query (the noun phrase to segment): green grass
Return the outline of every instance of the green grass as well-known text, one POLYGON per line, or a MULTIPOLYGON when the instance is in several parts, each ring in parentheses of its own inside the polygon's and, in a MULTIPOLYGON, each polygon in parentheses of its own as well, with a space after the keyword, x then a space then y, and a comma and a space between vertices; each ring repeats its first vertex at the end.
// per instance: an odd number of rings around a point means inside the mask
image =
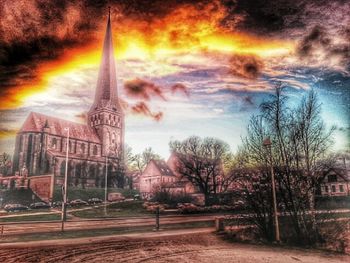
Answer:
MULTIPOLYGON (((141 233, 150 232, 154 230, 154 226, 137 226, 133 227, 120 227, 103 229, 81 230, 76 230, 61 232, 40 233, 32 234, 25 234, 10 236, 5 236, 0 239, 0 243, 17 242, 33 241, 48 240, 63 239, 80 238, 87 237, 108 236, 120 234, 135 233, 141 233)), ((194 222, 175 224, 164 225, 160 225, 161 230, 166 230, 185 229, 196 228, 213 227, 215 222, 211 221, 201 222, 194 222)))
MULTIPOLYGON (((86 201, 91 198, 99 198, 103 200, 104 200, 105 196, 105 192, 104 188, 88 188, 84 189, 72 187, 68 188, 68 193, 67 195, 69 200, 80 199, 86 201)), ((132 198, 135 194, 138 194, 138 190, 128 189, 108 188, 108 193, 111 193, 118 192, 122 193, 124 197, 128 198, 132 198)), ((54 191, 53 200, 56 201, 62 201, 62 195, 61 188, 55 188, 54 191)))
POLYGON ((139 216, 151 215, 151 213, 145 210, 142 206, 143 201, 124 201, 126 202, 113 203, 108 205, 107 208, 107 217, 105 214, 105 208, 102 206, 86 210, 71 212, 71 214, 77 217, 84 218, 93 218, 116 217, 139 216))
POLYGON ((11 217, 0 217, 0 222, 15 222, 32 221, 44 221, 59 220, 61 219, 61 215, 59 214, 47 214, 35 215, 36 214, 32 215, 15 216, 11 217))
POLYGON ((34 202, 38 202, 41 201, 37 196, 33 194, 32 190, 30 189, 13 189, 9 190, 7 189, 3 189, 1 190, 0 191, 0 196, 3 200, 2 202, 2 206, 6 205, 7 204, 20 203, 18 204, 28 205, 32 203, 33 201, 32 197, 34 196, 34 202))

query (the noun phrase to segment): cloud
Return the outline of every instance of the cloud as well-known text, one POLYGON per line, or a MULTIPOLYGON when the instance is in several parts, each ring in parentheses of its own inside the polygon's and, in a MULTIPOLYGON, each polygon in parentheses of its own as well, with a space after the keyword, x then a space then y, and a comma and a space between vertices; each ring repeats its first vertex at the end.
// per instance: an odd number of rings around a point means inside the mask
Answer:
POLYGON ((188 98, 190 94, 188 89, 184 84, 180 83, 177 83, 171 86, 171 90, 172 94, 177 93, 175 92, 180 92, 184 94, 185 94, 188 98))
POLYGON ((150 98, 154 96, 159 97, 164 100, 166 100, 160 87, 151 82, 137 78, 137 79, 127 81, 124 83, 124 87, 126 94, 127 95, 131 97, 146 100, 150 100, 150 98))
POLYGON ((8 137, 13 137, 11 136, 17 135, 15 134, 19 131, 16 129, 0 128, 0 139, 8 137))
POLYGON ((151 112, 151 111, 148 106, 145 102, 140 102, 133 106, 131 106, 131 112, 138 114, 140 114, 151 117, 156 121, 160 121, 163 117, 163 113, 159 111, 160 112, 151 112))
POLYGON ((229 71, 232 75, 244 78, 252 79, 256 79, 261 73, 263 67, 263 63, 258 58, 254 56, 240 55, 232 55, 230 59, 229 60, 229 71))
POLYGON ((77 118, 80 123, 86 123, 87 121, 87 112, 82 112, 80 113, 75 115, 76 119, 77 118))

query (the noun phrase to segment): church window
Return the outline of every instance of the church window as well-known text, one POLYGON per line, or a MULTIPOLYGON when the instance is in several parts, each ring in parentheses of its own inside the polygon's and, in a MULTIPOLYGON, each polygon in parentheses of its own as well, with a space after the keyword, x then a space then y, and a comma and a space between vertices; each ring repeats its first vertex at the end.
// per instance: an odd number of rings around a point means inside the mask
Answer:
POLYGON ((55 138, 53 138, 51 142, 51 147, 54 149, 56 149, 57 145, 57 139, 55 138))
POLYGON ((98 153, 98 149, 96 145, 94 145, 93 150, 93 155, 97 155, 98 153))
POLYGON ((111 120, 111 114, 109 114, 109 120, 111 120))
POLYGON ((112 135, 112 144, 114 144, 116 140, 116 135, 114 132, 112 135))
POLYGON ((21 152, 23 149, 23 135, 20 135, 19 140, 19 151, 21 152))
POLYGON ((85 153, 85 145, 83 142, 81 145, 81 153, 85 153))

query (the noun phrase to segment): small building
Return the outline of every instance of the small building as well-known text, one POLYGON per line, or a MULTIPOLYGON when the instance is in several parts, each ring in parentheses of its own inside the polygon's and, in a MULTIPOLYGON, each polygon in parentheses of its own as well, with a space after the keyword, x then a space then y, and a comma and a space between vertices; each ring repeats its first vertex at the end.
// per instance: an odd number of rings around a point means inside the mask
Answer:
POLYGON ((335 167, 328 171, 326 173, 319 189, 318 194, 322 196, 350 196, 350 159, 343 158, 338 160, 335 167))
POLYGON ((171 189, 171 191, 179 192, 183 192, 184 190, 182 186, 175 187, 175 183, 179 181, 173 172, 164 160, 156 160, 152 159, 148 164, 140 176, 139 183, 139 188, 142 198, 148 199, 152 197, 154 193, 160 189, 167 188, 171 189))

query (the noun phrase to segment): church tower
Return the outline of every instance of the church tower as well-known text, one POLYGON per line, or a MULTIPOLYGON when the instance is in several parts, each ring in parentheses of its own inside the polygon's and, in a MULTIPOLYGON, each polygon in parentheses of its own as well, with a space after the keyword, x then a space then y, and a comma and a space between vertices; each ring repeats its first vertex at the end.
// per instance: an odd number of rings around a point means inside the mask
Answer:
POLYGON ((94 102, 88 113, 88 125, 95 130, 102 143, 102 156, 107 156, 110 158, 117 158, 121 161, 123 159, 124 133, 124 114, 118 98, 115 61, 114 56, 112 36, 111 26, 110 11, 109 12, 106 31, 104 40, 102 56, 97 83, 94 102))

